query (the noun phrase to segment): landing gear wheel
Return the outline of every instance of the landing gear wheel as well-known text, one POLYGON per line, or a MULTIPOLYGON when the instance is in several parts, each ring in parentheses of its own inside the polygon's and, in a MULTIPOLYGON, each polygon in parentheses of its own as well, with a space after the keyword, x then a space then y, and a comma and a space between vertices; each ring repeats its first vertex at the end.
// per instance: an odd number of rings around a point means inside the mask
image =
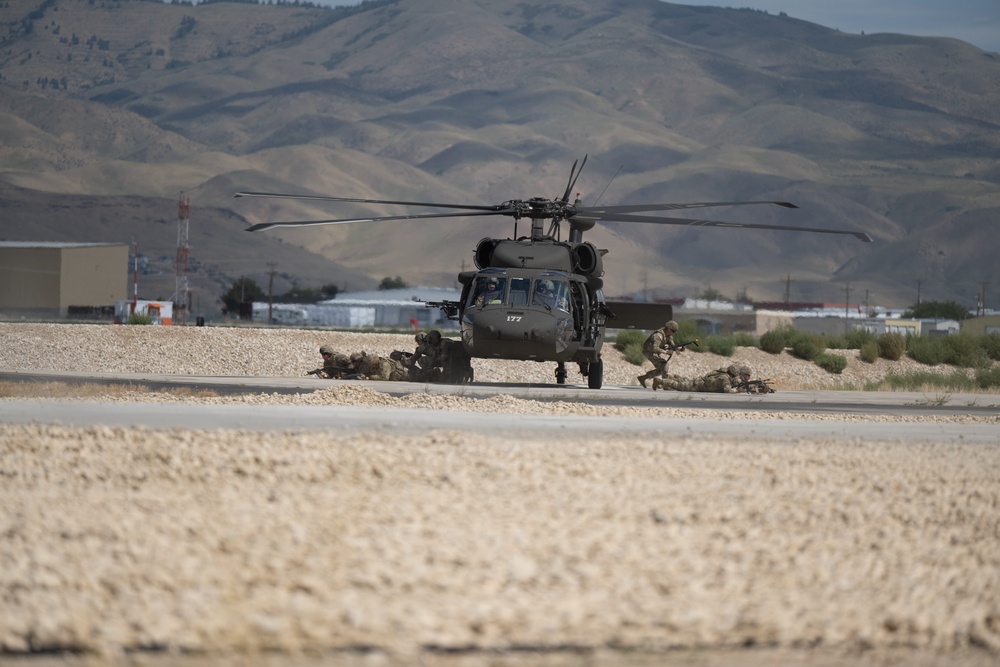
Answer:
POLYGON ((560 385, 564 385, 566 381, 567 373, 563 362, 559 362, 557 367, 555 371, 556 382, 560 385))
POLYGON ((588 385, 590 389, 599 389, 602 387, 603 377, 603 360, 601 359, 596 362, 589 363, 588 374, 588 385))

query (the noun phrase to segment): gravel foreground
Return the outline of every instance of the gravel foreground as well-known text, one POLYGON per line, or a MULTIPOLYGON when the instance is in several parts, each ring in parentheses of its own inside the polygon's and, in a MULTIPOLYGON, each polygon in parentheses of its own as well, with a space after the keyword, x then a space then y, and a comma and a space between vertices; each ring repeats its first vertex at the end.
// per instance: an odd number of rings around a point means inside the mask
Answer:
MULTIPOLYGON (((545 434, 512 443, 448 430, 419 435, 253 432, 0 424, 0 664, 288 665, 766 665, 995 665, 1000 656, 1000 440, 990 445, 814 440, 788 444, 748 438, 581 438, 545 434), (66 658, 41 651, 83 651, 83 658, 66 658)), ((92 325, 0 324, 0 370, 21 370, 295 376, 318 365, 318 345, 380 353, 411 348, 412 337, 309 331, 92 325)), ((853 359, 840 379, 810 365, 741 348, 730 360, 701 353, 675 357, 675 371, 693 375, 739 360, 786 388, 839 388, 888 370, 853 359)), ((474 361, 477 381, 551 382, 552 364, 474 361)), ((373 389, 341 384, 299 398, 250 397, 265 406, 281 400, 399 405, 373 389)), ((635 385, 637 370, 606 346, 605 384, 635 385)), ((500 397, 489 409, 513 413, 538 409, 532 402, 500 397)), ((112 400, 219 400, 214 398, 117 394, 112 400)), ((454 397, 429 409, 470 409, 454 397)))

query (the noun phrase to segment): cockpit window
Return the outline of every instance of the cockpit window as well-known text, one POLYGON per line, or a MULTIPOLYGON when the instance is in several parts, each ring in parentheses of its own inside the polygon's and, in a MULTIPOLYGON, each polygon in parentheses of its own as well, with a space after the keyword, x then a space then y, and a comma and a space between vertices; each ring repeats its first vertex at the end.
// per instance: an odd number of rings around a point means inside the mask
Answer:
POLYGON ((511 278, 510 294, 510 305, 515 306, 522 306, 528 304, 528 296, 530 289, 531 283, 530 279, 524 278, 511 278))
POLYGON ((538 305, 565 311, 569 311, 568 290, 566 282, 561 280, 556 280, 549 278, 543 278, 535 281, 532 299, 532 305, 538 305))
POLYGON ((471 294, 470 303, 477 305, 483 305, 498 304, 502 303, 504 293, 506 286, 506 278, 491 275, 477 277, 475 286, 471 294))

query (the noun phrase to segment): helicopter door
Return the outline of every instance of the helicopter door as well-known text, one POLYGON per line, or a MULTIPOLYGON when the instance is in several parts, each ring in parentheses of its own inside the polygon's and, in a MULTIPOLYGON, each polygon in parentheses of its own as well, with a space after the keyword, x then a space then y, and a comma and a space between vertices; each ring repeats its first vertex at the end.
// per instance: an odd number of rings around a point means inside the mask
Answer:
POLYGON ((571 311, 573 315, 575 336, 574 334, 574 340, 581 340, 586 329, 587 307, 586 309, 587 300, 584 295, 582 287, 579 283, 571 282, 569 286, 572 306, 571 311))

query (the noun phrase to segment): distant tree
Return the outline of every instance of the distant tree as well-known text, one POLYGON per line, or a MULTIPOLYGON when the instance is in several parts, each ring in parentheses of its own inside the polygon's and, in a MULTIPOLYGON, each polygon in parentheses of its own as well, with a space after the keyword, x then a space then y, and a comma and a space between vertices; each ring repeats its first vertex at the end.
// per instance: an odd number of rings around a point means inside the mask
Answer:
POLYGON ((742 304, 752 305, 754 301, 748 294, 747 288, 743 287, 737 294, 735 301, 742 304))
POLYGON ((912 306, 903 313, 903 318, 922 319, 935 318, 957 320, 961 321, 970 317, 968 309, 954 301, 941 302, 935 301, 925 301, 912 306))
POLYGON ((335 284, 328 284, 318 288, 309 288, 293 287, 277 299, 286 303, 313 303, 323 300, 335 299, 339 289, 335 284))
POLYGON ((716 301, 725 300, 725 298, 720 291, 708 285, 697 298, 709 301, 716 301))
POLYGON ((388 290, 406 288, 410 286, 399 276, 393 277, 384 277, 378 287, 379 290, 388 290))
POLYGON ((229 290, 221 297, 224 306, 222 310, 223 314, 240 314, 240 303, 257 300, 261 300, 266 296, 263 290, 259 287, 255 281, 249 278, 241 277, 235 281, 229 290))

